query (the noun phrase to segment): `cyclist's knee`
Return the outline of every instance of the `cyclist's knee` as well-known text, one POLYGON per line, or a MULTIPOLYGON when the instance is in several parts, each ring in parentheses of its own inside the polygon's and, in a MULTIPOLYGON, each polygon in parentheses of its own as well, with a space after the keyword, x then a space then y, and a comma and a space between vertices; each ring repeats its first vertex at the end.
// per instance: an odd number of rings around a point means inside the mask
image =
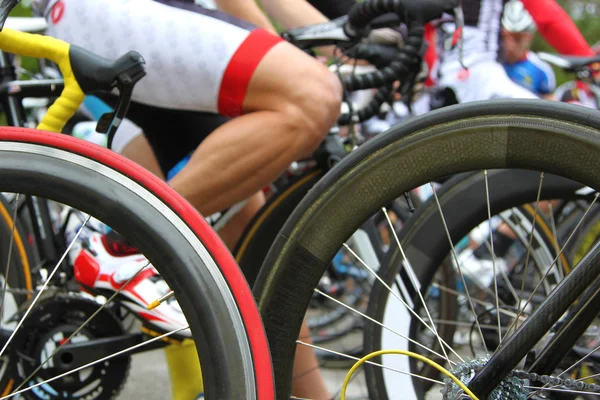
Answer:
POLYGON ((298 132, 303 148, 299 150, 306 154, 315 150, 320 144, 328 133, 340 114, 341 100, 341 86, 337 77, 324 68, 319 68, 309 77, 297 85, 297 91, 288 94, 284 100, 287 104, 284 110, 292 131, 298 132))
POLYGON ((342 96, 340 80, 318 61, 290 45, 282 44, 267 54, 257 69, 253 77, 245 100, 244 107, 247 111, 274 111, 280 114, 285 128, 284 134, 294 135, 293 142, 304 148, 307 152, 313 151, 321 142, 339 116, 342 96))

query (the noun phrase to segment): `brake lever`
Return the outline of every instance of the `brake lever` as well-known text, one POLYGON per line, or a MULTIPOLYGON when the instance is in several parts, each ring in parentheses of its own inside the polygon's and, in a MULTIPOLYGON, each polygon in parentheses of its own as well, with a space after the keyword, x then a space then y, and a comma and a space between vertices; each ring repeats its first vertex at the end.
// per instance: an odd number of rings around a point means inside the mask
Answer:
POLYGON ((143 63, 138 63, 128 70, 118 75, 116 80, 113 84, 117 89, 119 93, 119 99, 114 111, 102 115, 98 122, 96 130, 100 133, 108 133, 107 145, 110 149, 117 130, 125 116, 131 102, 132 94, 135 84, 147 74, 143 63))

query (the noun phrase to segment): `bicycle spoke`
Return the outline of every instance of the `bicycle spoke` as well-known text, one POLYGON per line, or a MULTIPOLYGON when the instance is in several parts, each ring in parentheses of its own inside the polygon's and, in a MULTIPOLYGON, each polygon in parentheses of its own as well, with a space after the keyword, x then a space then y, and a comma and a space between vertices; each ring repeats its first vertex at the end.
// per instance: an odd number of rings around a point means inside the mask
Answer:
POLYGON ((87 324, 92 321, 94 317, 107 307, 107 306, 113 300, 145 269, 150 265, 150 261, 149 261, 143 266, 132 276, 103 304, 65 340, 53 351, 51 355, 46 358, 27 378, 23 380, 21 384, 14 390, 15 392, 19 390, 37 374, 47 362, 53 358, 63 347, 71 342, 71 339, 84 329, 87 324))
POLYGON ((598 377, 600 376, 600 373, 596 373, 596 374, 584 377, 577 379, 575 380, 578 381, 582 381, 593 378, 598 377))
POLYGON ((58 270, 60 266, 83 231, 92 216, 88 216, 84 223, 82 225, 77 232, 73 240, 67 248, 63 254, 42 286, 42 287, 28 308, 23 316, 20 320, 15 328, 12 332, 9 338, 0 351, 0 358, 2 357, 6 349, 25 320, 43 293, 58 270))
MULTIPOLYGON (((420 316, 397 294, 393 291, 391 287, 371 268, 344 242, 344 247, 386 288, 390 294, 392 294, 397 300, 401 302, 408 311, 414 316, 430 331, 434 334, 437 335, 437 334, 420 316)), ((464 362, 461 356, 449 345, 442 339, 440 338, 441 342, 462 362, 464 362)))
POLYGON ((189 329, 189 326, 185 326, 166 333, 125 349, 112 354, 74 369, 44 381, 35 384, 0 398, 0 400, 11 398, 19 394, 62 378, 71 374, 93 366, 111 359, 120 356, 144 346, 163 339, 179 332, 189 329))
MULTIPOLYGON (((338 398, 338 397, 341 393, 343 389, 341 386, 331 398, 333 400, 338 398)), ((349 382, 349 384, 353 382, 359 375, 358 370, 356 374, 355 372, 350 379, 349 382)), ((365 399, 368 399, 368 393, 367 396, 366 395, 365 399)))
MULTIPOLYGON (((556 377, 560 377, 559 378, 564 374, 568 372, 578 365, 594 353, 600 349, 600 345, 599 345, 579 360, 563 371, 556 377)), ((559 385, 552 386, 548 386, 549 384, 550 383, 546 383, 545 385, 539 388, 539 390, 531 394, 532 395, 536 394, 538 392, 543 390, 552 389, 558 387, 559 385)), ((600 374, 597 374, 592 376, 584 378, 578 379, 576 380, 579 381, 589 379, 596 376, 600 374)))
MULTIPOLYGON (((382 323, 357 310, 334 298, 328 295, 317 289, 314 289, 315 292, 335 302, 359 315, 368 320, 378 325, 402 338, 428 351, 441 358, 445 358, 445 357, 424 345, 400 333, 393 329, 388 327, 382 323)), ((457 364, 449 360, 447 360, 452 364, 457 364)))
MULTIPOLYGON (((455 295, 458 296, 462 295, 461 293, 455 290, 442 286, 435 282, 431 285, 434 287, 447 292, 455 295)), ((474 303, 487 307, 492 308, 494 304, 487 302, 475 298, 473 299, 474 303)), ((500 308, 499 312, 511 317, 516 318, 517 314, 516 312, 511 312, 511 311, 500 308)), ((525 320, 525 317, 521 317, 521 319, 525 320)))
MULTIPOLYGON (((473 283, 483 292, 493 297, 497 297, 494 292, 490 289, 484 286, 477 280, 473 280, 473 283)), ((471 259, 476 257, 474 253, 469 254, 463 261, 463 264, 471 259)), ((487 239, 484 243, 491 255, 491 247, 490 243, 487 239)), ((508 277, 501 269, 500 272, 504 279, 508 280, 508 277)), ((499 298, 498 301, 504 305, 506 305, 505 301, 499 298)), ((496 307, 491 303, 490 303, 492 307, 496 307)), ((515 294, 516 297, 516 291, 515 294)))
MULTIPOLYGON (((555 265, 569 243, 587 215, 597 200, 600 193, 597 192, 595 195, 593 200, 586 210, 584 214, 579 221, 569 236, 559 252, 551 264, 547 269, 545 273, 533 290, 531 294, 523 307, 519 307, 518 312, 518 318, 527 306, 531 301, 534 295, 551 271, 555 265)), ((519 318, 514 320, 508 331, 509 333, 514 326, 516 332, 517 327, 516 326, 519 318)))
POLYGON ((492 225, 492 220, 489 191, 488 172, 487 170, 484 170, 485 185, 486 191, 486 200, 487 204, 488 220, 490 235, 491 257, 492 255, 493 273, 494 291, 495 297, 498 334, 499 343, 502 343, 501 323, 500 321, 498 287, 497 281, 497 277, 496 258, 494 248, 494 243, 492 225))
POLYGON ((518 304, 517 309, 520 310, 527 273, 529 265, 529 260, 530 258, 533 239, 537 218, 539 203, 543 182, 544 176, 544 172, 541 172, 537 195, 535 205, 534 214, 532 219, 531 228, 527 249, 525 264, 521 286, 518 298, 518 304))
MULTIPOLYGON (((515 301, 518 301, 518 295, 508 276, 502 267, 499 272, 504 282, 505 282, 515 301)), ((486 240, 485 245, 491 255, 491 247, 490 242, 486 240)), ((472 253, 465 261, 469 260, 470 258, 476 256, 472 253)), ((506 302, 499 298, 498 300, 506 306, 506 302)), ((510 224, 507 225, 512 228, 510 224)))
POLYGON ((400 243, 399 239, 389 216, 385 207, 382 210, 385 216, 395 240, 405 263, 405 267, 412 285, 415 291, 418 295, 424 310, 425 311, 430 322, 431 322, 433 331, 437 339, 444 354, 444 358, 449 362, 450 362, 449 358, 442 343, 442 340, 438 333, 432 318, 429 310, 421 292, 421 288, 417 278, 411 265, 400 243))
POLYGON ((578 365, 585 360, 594 353, 600 349, 600 345, 598 345, 598 346, 586 354, 586 355, 559 374, 558 377, 559 377, 566 373, 578 365))
MULTIPOLYGON (((16 223, 17 213, 18 207, 14 207, 12 219, 11 233, 10 238, 8 251, 7 262, 5 272, 3 285, 2 290, 0 294, 0 325, 2 324, 5 305, 5 297, 9 278, 9 274, 11 262, 12 254, 14 239, 14 235, 16 227, 16 223)), ((16 194, 15 202, 18 203, 20 193, 16 194)))
MULTIPOLYGON (((549 216, 551 227, 553 238, 554 251, 558 252, 560 248, 560 246, 558 242, 558 237, 554 215, 552 203, 550 200, 549 205, 549 216)), ((559 269, 560 271, 564 271, 564 267, 560 258, 558 262, 559 269)))
MULTIPOLYGON (((435 383, 443 385, 443 382, 416 374, 400 370, 377 363, 370 361, 366 361, 365 364, 369 364, 406 375, 425 380, 435 383)), ((298 340, 297 339, 296 343, 302 345, 333 354, 350 359, 357 361, 361 359, 352 356, 337 352, 333 350, 328 349, 298 340)))
POLYGON ((451 252, 455 262, 466 293, 469 305, 473 314, 478 331, 483 344, 485 347, 485 340, 482 332, 477 313, 475 311, 473 301, 471 296, 464 276, 458 258, 454 245, 452 241, 446 221, 436 192, 433 183, 430 183, 433 193, 434 198, 436 202, 440 214, 447 238, 451 247, 451 252))
MULTIPOLYGON (((443 325, 459 326, 464 327, 471 327, 472 323, 453 320, 435 320, 433 321, 437 323, 443 325)), ((482 324, 481 325, 482 328, 491 329, 495 329, 498 327, 494 325, 482 324)), ((502 328, 505 330, 508 328, 502 328)))
MULTIPOLYGON (((600 393, 595 392, 583 391, 569 389, 551 388, 547 388, 531 386, 524 385, 523 387, 528 389, 532 389, 536 390, 535 394, 541 391, 553 391, 566 393, 579 394, 592 395, 596 396, 600 396, 600 393)), ((533 395, 533 393, 532 392, 529 396, 533 395)))

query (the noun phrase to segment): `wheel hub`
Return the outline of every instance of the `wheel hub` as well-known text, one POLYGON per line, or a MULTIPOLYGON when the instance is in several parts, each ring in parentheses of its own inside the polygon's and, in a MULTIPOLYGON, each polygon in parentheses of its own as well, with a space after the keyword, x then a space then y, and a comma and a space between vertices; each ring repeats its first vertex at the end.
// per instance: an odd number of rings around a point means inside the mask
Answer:
MULTIPOLYGON (((523 382, 516 376, 508 376, 494 389, 488 399, 491 400, 504 400, 508 399, 515 400, 527 400, 528 396, 528 392, 523 386, 523 382)), ((488 360, 482 358, 458 364, 455 369, 449 371, 462 382, 467 385, 473 378, 478 371, 485 365, 488 360)), ((447 376, 444 380, 444 387, 442 390, 443 400, 456 400, 469 399, 470 397, 464 393, 462 389, 447 376)))

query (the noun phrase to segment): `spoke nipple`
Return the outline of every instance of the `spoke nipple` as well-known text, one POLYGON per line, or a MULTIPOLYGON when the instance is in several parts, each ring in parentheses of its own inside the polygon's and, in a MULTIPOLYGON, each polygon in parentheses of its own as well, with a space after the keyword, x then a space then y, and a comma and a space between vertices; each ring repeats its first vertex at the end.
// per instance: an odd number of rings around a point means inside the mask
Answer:
POLYGON ((159 306, 161 304, 159 300, 154 300, 152 303, 148 304, 147 308, 148 310, 152 310, 159 306))
POLYGON ((173 297, 174 293, 172 290, 171 292, 167 293, 167 294, 156 300, 155 300, 149 304, 148 304, 147 308, 148 310, 152 310, 158 307, 158 306, 172 297, 173 297))

